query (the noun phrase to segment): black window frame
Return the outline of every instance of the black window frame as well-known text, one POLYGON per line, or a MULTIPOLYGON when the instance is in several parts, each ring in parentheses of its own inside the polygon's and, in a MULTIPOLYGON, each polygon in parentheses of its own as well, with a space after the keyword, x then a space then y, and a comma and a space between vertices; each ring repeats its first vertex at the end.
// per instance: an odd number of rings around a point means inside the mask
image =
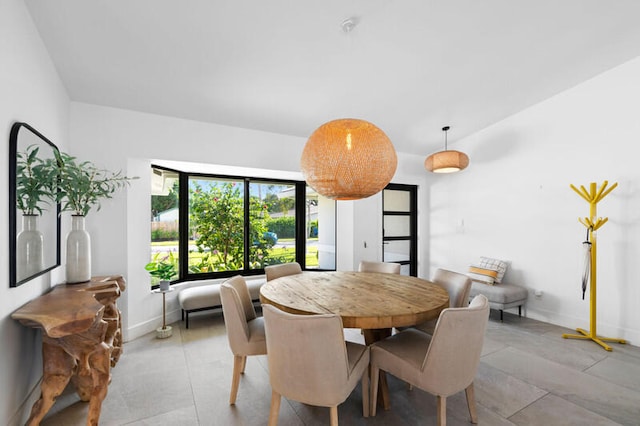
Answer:
MULTIPOLYGON (((178 226, 179 238, 178 242, 179 268, 178 278, 171 281, 171 285, 182 282, 228 278, 238 275, 247 276, 264 275, 264 268, 256 269, 250 269, 249 252, 246 248, 251 244, 249 228, 250 187, 251 183, 265 183, 270 184, 293 185, 295 189, 295 216, 296 220, 295 239, 295 261, 299 263, 303 270, 307 271, 306 262, 306 195, 307 185, 306 181, 287 179, 205 173, 184 171, 157 165, 151 163, 151 168, 173 172, 178 174, 179 184, 178 200, 179 222, 178 226), (244 186, 244 256, 243 269, 239 270, 201 273, 189 273, 189 180, 193 178, 200 178, 216 180, 233 180, 242 181, 244 186)), ((327 271, 328 269, 314 268, 310 271, 327 271)), ((337 222, 337 209, 334 209, 334 218, 337 222)), ((337 264, 336 258, 333 265, 337 264)))

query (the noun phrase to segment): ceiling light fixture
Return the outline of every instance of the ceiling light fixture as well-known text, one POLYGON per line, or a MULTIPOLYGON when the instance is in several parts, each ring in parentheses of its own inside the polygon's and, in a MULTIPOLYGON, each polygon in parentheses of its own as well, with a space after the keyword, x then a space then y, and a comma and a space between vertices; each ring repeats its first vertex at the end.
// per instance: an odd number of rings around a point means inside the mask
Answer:
POLYGON ((427 171, 438 173, 450 173, 459 171, 465 169, 469 163, 469 157, 464 153, 459 151, 447 149, 447 132, 450 128, 448 125, 442 128, 445 134, 445 147, 444 151, 440 151, 430 155, 425 160, 424 165, 427 171))
POLYGON ((325 123, 313 132, 304 147, 301 159, 301 168, 305 181, 318 193, 333 200, 354 200, 368 197, 381 191, 390 181, 394 175, 397 167, 397 156, 392 143, 383 131, 371 123, 360 119, 339 119, 325 123))

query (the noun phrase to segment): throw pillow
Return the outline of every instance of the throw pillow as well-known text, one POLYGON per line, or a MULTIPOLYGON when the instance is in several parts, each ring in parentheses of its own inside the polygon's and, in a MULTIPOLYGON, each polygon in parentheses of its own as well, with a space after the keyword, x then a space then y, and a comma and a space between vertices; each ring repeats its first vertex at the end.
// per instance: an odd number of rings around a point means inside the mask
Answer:
POLYGON ((481 257, 478 265, 482 268, 493 270, 497 271, 497 275, 495 278, 495 282, 499 284, 502 280, 506 272, 507 267, 507 263, 501 260, 492 258, 485 257, 481 257))
POLYGON ((470 265, 468 275, 472 280, 483 284, 492 285, 496 284, 496 278, 498 274, 498 271, 491 269, 484 268, 480 266, 474 265, 470 265))

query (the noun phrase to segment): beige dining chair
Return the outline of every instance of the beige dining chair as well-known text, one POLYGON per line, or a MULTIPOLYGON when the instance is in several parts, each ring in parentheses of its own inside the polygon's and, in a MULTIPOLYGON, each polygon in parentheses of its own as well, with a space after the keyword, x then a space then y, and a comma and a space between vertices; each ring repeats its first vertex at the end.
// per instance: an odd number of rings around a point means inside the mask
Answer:
POLYGON ((367 346, 344 341, 341 317, 334 314, 312 315, 296 315, 284 312, 266 303, 263 307, 268 353, 268 363, 272 394, 269 422, 270 426, 277 426, 281 397, 312 405, 330 408, 330 425, 338 426, 338 405, 345 401, 360 380, 362 384, 363 417, 369 417, 369 350, 367 346))
POLYGON ((300 264, 296 262, 291 262, 280 264, 265 266, 266 281, 268 281, 285 276, 303 273, 300 264))
MULTIPOLYGON (((472 423, 477 423, 477 416, 473 384, 479 362, 489 315, 489 306, 487 298, 478 294, 466 308, 448 308, 442 311, 432 336, 412 328, 407 329, 371 346, 371 401, 376 401, 378 388, 378 374, 380 370, 387 372, 437 397, 437 425, 442 426, 446 425, 446 398, 460 391, 465 390, 468 408, 472 423)), ((376 416, 376 404, 371 404, 371 415, 376 416)))
POLYGON ((257 317, 246 282, 242 276, 235 276, 220 285, 220 294, 224 319, 228 339, 231 350, 234 355, 234 361, 231 390, 229 402, 231 405, 235 404, 240 380, 240 375, 244 373, 247 356, 252 355, 263 355, 267 353, 264 324, 263 317, 257 317))
POLYGON ((401 265, 397 263, 378 262, 370 261, 361 261, 359 265, 359 272, 372 272, 387 273, 400 274, 401 265))
MULTIPOLYGON (((465 274, 460 273, 438 268, 435 272, 431 281, 443 288, 446 289, 449 295, 449 307, 459 308, 468 306, 469 294, 472 282, 470 278, 465 274)), ((437 320, 437 318, 417 325, 414 327, 429 334, 433 334, 437 320)))

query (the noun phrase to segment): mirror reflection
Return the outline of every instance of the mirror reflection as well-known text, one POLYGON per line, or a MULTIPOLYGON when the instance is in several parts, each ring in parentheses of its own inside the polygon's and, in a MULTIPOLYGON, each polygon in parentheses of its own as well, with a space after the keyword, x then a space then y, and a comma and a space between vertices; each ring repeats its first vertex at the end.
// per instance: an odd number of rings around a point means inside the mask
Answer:
POLYGON ((60 230, 59 207, 52 194, 55 180, 56 154, 58 150, 54 144, 32 127, 25 123, 15 123, 12 128, 10 137, 9 176, 10 188, 9 192, 10 232, 10 286, 15 287, 60 265, 60 230))

